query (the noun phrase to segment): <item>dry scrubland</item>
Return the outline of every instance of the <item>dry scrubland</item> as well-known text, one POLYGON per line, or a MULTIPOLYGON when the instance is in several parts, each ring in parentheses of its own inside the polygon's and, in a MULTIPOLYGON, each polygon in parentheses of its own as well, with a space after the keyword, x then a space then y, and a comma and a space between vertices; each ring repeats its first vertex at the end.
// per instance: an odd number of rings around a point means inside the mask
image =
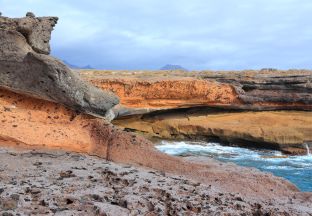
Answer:
POLYGON ((277 76, 280 75, 282 76, 295 74, 300 75, 312 75, 312 70, 302 70, 298 69, 282 70, 272 70, 268 69, 268 70, 264 69, 260 70, 246 70, 236 71, 232 70, 226 71, 217 71, 211 70, 193 71, 171 70, 172 71, 162 70, 103 70, 87 69, 79 70, 75 69, 73 70, 81 74, 82 76, 90 78, 99 78, 109 76, 121 76, 143 78, 150 78, 155 77, 159 78, 164 77, 187 77, 204 78, 207 76, 212 77, 225 76, 223 75, 230 76, 234 76, 234 77, 238 76, 255 77, 261 75, 271 75, 273 74, 277 76))

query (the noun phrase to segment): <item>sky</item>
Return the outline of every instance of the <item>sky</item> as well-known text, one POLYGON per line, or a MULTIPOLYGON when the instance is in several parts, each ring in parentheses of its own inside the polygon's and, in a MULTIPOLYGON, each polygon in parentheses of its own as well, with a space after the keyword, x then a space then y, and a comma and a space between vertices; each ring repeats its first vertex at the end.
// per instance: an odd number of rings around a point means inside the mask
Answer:
POLYGON ((53 56, 79 66, 88 65, 100 69, 126 69, 130 70, 143 69, 158 69, 167 64, 178 64, 190 70, 233 70, 271 68, 286 69, 312 69, 312 0, 87 0, 0 0, 0 10, 3 16, 14 17, 22 17, 29 11, 34 12, 36 16, 59 16, 59 21, 52 34, 51 47, 53 56))

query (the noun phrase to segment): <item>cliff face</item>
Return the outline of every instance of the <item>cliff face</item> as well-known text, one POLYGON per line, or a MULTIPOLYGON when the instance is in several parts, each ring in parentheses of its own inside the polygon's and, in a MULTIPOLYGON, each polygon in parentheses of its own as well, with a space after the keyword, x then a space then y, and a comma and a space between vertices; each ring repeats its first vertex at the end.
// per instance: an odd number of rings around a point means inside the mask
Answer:
POLYGON ((112 91, 120 97, 121 103, 123 106, 131 108, 138 108, 167 109, 188 107, 205 106, 223 106, 227 107, 236 104, 241 104, 237 94, 233 87, 228 84, 223 84, 213 81, 202 80, 191 78, 163 79, 152 79, 150 80, 146 79, 116 78, 108 79, 104 77, 103 79, 91 79, 91 82, 96 86, 103 89, 108 89, 112 91))
POLYGON ((303 110, 312 111, 312 71, 302 70, 283 71, 273 70, 262 70, 260 71, 246 72, 220 73, 208 74, 202 73, 201 78, 210 80, 211 79, 218 81, 218 82, 231 84, 237 91, 239 93, 239 97, 242 101, 246 108, 262 110, 287 109, 294 110, 303 110))
POLYGON ((127 142, 127 137, 130 141, 135 139, 129 134, 125 133, 125 137, 115 137, 114 134, 122 133, 112 125, 104 120, 91 117, 83 114, 79 115, 74 111, 70 110, 59 104, 45 101, 28 97, 5 90, 0 90, 0 120, 1 124, 0 137, 1 141, 10 145, 28 148, 41 148, 60 149, 91 154, 100 156, 104 158, 108 158, 108 142, 114 139, 121 139, 120 142, 127 142))
POLYGON ((121 104, 113 109, 117 118, 113 123, 128 129, 143 132, 155 137, 177 139, 202 139, 217 138, 228 144, 239 145, 245 145, 264 148, 278 149, 291 154, 306 154, 306 145, 310 147, 312 140, 312 123, 311 116, 312 104, 311 83, 312 71, 273 71, 229 72, 157 72, 130 72, 120 71, 116 72, 108 71, 87 71, 80 71, 82 77, 100 88, 109 89, 120 97, 121 104), (267 110, 283 110, 283 112, 267 112, 267 110), (294 112, 298 109, 302 112, 294 112), (284 110, 293 110, 288 112, 284 110))
POLYGON ((122 127, 138 131, 150 136, 171 139, 199 139, 206 140, 217 138, 230 145, 236 145, 274 149, 281 150, 285 153, 292 154, 307 154, 306 143, 308 146, 312 139, 312 113, 294 111, 288 112, 282 111, 278 112, 267 111, 263 112, 251 112, 229 113, 205 114, 170 113, 154 115, 154 116, 145 115, 115 120, 113 123, 122 127))
POLYGON ((115 72, 109 71, 98 71, 84 70, 79 72, 83 78, 90 81, 100 88, 109 89, 120 97, 123 110, 119 115, 125 115, 135 113, 135 109, 141 109, 142 113, 157 110, 163 110, 175 108, 200 106, 213 107, 217 107, 226 109, 249 110, 303 110, 307 111, 312 110, 312 71, 272 71, 230 72, 191 72, 151 71, 135 72, 119 71, 115 72))
POLYGON ((57 149, 85 153, 98 156, 105 159, 132 164, 139 164, 159 169, 165 169, 166 166, 170 167, 172 164, 181 161, 160 153, 154 148, 152 143, 145 139, 132 133, 129 133, 115 127, 105 120, 82 114, 78 114, 62 105, 28 97, 5 90, 0 89, 0 121, 1 125, 0 132, 0 144, 10 146, 22 148, 47 149, 57 149), (167 160, 169 164, 163 164, 157 159, 167 160))

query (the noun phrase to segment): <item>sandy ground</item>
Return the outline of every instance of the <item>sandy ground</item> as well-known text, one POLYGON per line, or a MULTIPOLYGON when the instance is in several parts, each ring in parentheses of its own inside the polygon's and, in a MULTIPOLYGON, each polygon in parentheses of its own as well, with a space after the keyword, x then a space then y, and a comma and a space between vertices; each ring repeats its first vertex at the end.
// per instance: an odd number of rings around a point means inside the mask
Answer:
POLYGON ((238 193, 221 193, 215 190, 212 185, 207 185, 187 179, 181 176, 168 175, 163 172, 122 164, 118 164, 95 157, 73 153, 58 151, 20 150, 0 147, 0 214, 5 215, 281 215, 312 215, 312 206, 293 202, 294 197, 289 199, 287 203, 279 203, 278 201, 254 202, 238 193))

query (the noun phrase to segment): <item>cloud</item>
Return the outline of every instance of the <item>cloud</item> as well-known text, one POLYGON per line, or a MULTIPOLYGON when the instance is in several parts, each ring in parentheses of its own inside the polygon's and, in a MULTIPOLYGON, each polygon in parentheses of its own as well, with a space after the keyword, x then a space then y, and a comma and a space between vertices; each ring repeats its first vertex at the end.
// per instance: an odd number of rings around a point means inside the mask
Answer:
POLYGON ((217 1, 209 0, 136 0, 126 1, 120 0, 108 1, 94 0, 90 1, 76 0, 27 0, 23 1, 13 0, 0 0, 0 8, 4 15, 13 16, 22 16, 28 11, 34 11, 36 15, 55 15, 61 17, 53 33, 52 46, 53 54, 74 64, 82 65, 89 64, 97 67, 111 69, 157 69, 166 63, 179 64, 190 69, 238 69, 272 67, 287 69, 288 68, 312 68, 312 25, 311 21, 312 1, 308 0, 221 0, 217 1))

